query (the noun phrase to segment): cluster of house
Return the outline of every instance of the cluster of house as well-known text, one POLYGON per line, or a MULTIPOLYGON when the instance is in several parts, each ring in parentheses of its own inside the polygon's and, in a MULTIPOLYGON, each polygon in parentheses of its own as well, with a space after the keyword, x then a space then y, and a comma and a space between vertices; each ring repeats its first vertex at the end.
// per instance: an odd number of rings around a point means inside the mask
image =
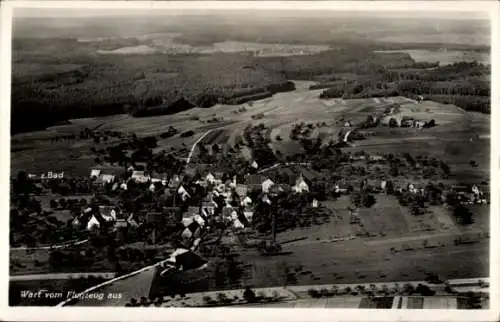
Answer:
MULTIPOLYGON (((196 181, 195 184, 208 189, 207 194, 202 202, 201 207, 188 207, 188 210, 183 215, 184 230, 182 236, 188 238, 196 237, 206 224, 206 219, 215 217, 216 220, 230 223, 236 229, 241 229, 251 223, 253 216, 253 208, 254 202, 248 194, 251 190, 257 190, 261 192, 259 196, 265 203, 272 204, 272 197, 279 193, 288 191, 296 193, 302 193, 309 192, 309 186, 301 174, 296 180, 293 186, 276 183, 267 176, 259 175, 248 175, 245 179, 245 183, 239 184, 234 176, 231 180, 222 181, 222 173, 218 172, 213 174, 209 172, 203 178, 196 181), (223 196, 224 204, 220 205, 214 201, 214 197, 218 197, 223 196), (221 207, 220 211, 216 211, 218 207, 221 207), (215 216, 216 212, 221 215, 215 216)), ((177 191, 180 195, 184 194, 188 198, 190 197, 185 188, 181 185, 177 191)), ((318 207, 318 202, 316 199, 313 203, 313 207, 318 207)))
POLYGON ((458 185, 451 188, 455 191, 459 200, 463 204, 471 205, 474 204, 487 204, 488 202, 487 198, 484 192, 476 185, 472 185, 472 187, 467 186, 463 185, 458 185))
MULTIPOLYGON (((236 177, 223 181, 223 172, 207 172, 204 176, 195 181, 192 185, 204 188, 207 192, 200 205, 196 206, 189 206, 182 216, 183 231, 182 236, 186 238, 196 238, 206 226, 209 219, 220 220, 231 224, 236 229, 242 229, 252 221, 254 202, 249 195, 250 191, 257 190, 261 192, 260 197, 262 201, 271 204, 272 197, 282 192, 305 193, 310 191, 310 182, 301 174, 296 177, 293 184, 276 183, 270 177, 260 174, 250 174, 245 177, 244 183, 238 183, 236 177), (222 205, 219 200, 224 200, 222 205), (216 197, 219 203, 215 202, 216 197)), ((102 183, 113 183, 113 190, 119 189, 127 190, 130 181, 146 184, 149 190, 164 189, 171 192, 175 190, 175 197, 187 203, 191 197, 192 186, 185 186, 182 175, 173 175, 169 180, 165 177, 159 178, 152 177, 143 171, 139 171, 129 168, 128 170, 131 174, 128 179, 118 182, 115 175, 105 173, 97 169, 92 169, 90 177, 102 183)), ((84 221, 87 229, 92 230, 101 225, 103 221, 114 224, 114 227, 138 226, 132 213, 125 219, 118 208, 100 207, 98 211, 94 211, 90 208, 86 209, 79 217, 75 218, 74 225, 81 225, 84 221)), ((319 207, 319 202, 314 200, 311 207, 319 207)), ((337 186, 339 192, 347 190, 337 186)))
POLYGON ((98 229, 106 223, 111 224, 116 228, 127 227, 138 227, 139 225, 135 219, 133 214, 131 214, 126 218, 123 217, 123 213, 118 207, 110 206, 99 206, 99 209, 93 209, 89 207, 82 211, 80 215, 74 218, 72 224, 77 227, 85 226, 86 229, 90 231, 98 229))
MULTIPOLYGON (((471 186, 463 185, 456 185, 451 187, 451 191, 455 192, 457 196, 458 201, 464 205, 481 204, 487 204, 488 202, 487 196, 485 194, 479 187, 479 186, 475 184, 471 186)), ((423 196, 429 191, 423 187, 418 188, 413 183, 408 183, 406 190, 407 191, 413 194, 420 194, 423 196)), ((401 187, 395 187, 394 190, 399 192, 403 192, 405 190, 401 187)), ((443 192, 440 197, 443 202, 447 201, 446 200, 446 196, 443 192)), ((381 184, 382 189, 385 189, 387 182, 383 180, 381 184)))
MULTIPOLYGON (((309 171, 304 170, 299 175, 289 174, 287 183, 276 182, 270 177, 263 174, 250 174, 245 176, 244 183, 238 183, 236 177, 225 180, 222 172, 208 172, 193 183, 184 184, 182 175, 174 175, 168 179, 164 177, 158 178, 147 174, 143 171, 139 171, 129 168, 131 174, 129 178, 121 182, 116 182, 113 175, 103 174, 98 170, 91 170, 91 176, 103 182, 113 182, 113 189, 120 189, 127 190, 128 182, 132 180, 138 183, 146 184, 149 190, 164 189, 174 193, 176 199, 186 203, 192 198, 191 194, 197 186, 204 188, 206 194, 199 205, 189 206, 182 216, 183 231, 182 236, 189 239, 196 239, 204 229, 210 229, 206 224, 213 219, 229 223, 236 229, 241 229, 252 222, 254 201, 249 195, 250 191, 260 191, 259 197, 262 201, 271 205, 273 197, 283 192, 300 194, 309 192, 313 184, 317 184, 319 181, 309 178, 318 174, 303 175, 309 171)), ((89 230, 99 227, 103 221, 112 222, 115 227, 139 226, 132 213, 124 218, 118 208, 100 207, 98 216, 91 208, 86 209, 81 216, 75 219, 75 225, 84 220, 89 230)), ((487 203, 484 195, 477 185, 463 189, 454 188, 462 203, 487 203)), ((428 191, 409 182, 406 186, 394 186, 391 181, 392 190, 402 192, 407 191, 413 194, 420 194, 425 195, 428 191)), ((390 183, 386 180, 380 180, 376 183, 363 179, 361 183, 361 189, 369 187, 386 193, 390 183)), ((339 194, 348 194, 351 188, 343 182, 329 183, 329 190, 339 194)), ((369 160, 381 160, 383 156, 369 156, 369 160)), ((313 208, 319 207, 319 203, 316 199, 311 203, 313 208)))
POLYGON ((397 126, 400 127, 406 127, 423 128, 427 125, 427 121, 418 120, 407 116, 399 117, 392 115, 384 115, 386 116, 382 117, 380 121, 382 125, 384 125, 389 126, 392 118, 395 121, 397 126))
POLYGON ((113 191, 119 189, 124 190, 128 190, 128 181, 133 181, 137 183, 150 183, 149 189, 153 192, 156 188, 157 184, 161 184, 163 186, 172 185, 176 185, 182 178, 179 176, 174 176, 168 182, 166 177, 162 176, 159 178, 149 175, 144 171, 138 171, 133 168, 134 167, 130 167, 126 170, 131 174, 127 180, 117 180, 116 169, 108 170, 96 169, 92 169, 90 174, 90 178, 98 183, 105 184, 113 184, 112 189, 113 191))

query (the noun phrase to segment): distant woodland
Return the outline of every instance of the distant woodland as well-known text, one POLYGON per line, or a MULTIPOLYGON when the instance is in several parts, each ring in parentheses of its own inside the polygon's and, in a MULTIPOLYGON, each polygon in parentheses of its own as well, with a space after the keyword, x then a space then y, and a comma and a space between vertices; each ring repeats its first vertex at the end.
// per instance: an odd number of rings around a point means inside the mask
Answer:
POLYGON ((317 85, 312 87, 327 89, 321 94, 321 98, 333 98, 337 97, 350 98, 382 97, 402 95, 411 97, 422 96, 423 98, 447 104, 454 104, 466 110, 486 113, 490 113, 490 83, 488 79, 490 74, 489 68, 475 62, 463 62, 440 67, 430 64, 425 68, 415 69, 385 70, 377 74, 359 77, 355 80, 338 80, 317 85))
POLYGON ((407 53, 375 53, 370 46, 350 45, 312 55, 277 57, 256 57, 247 53, 186 54, 172 55, 155 54, 141 55, 96 55, 94 45, 67 39, 16 39, 13 44, 13 63, 11 129, 12 133, 36 130, 73 118, 129 113, 136 117, 175 113, 197 106, 208 108, 218 103, 237 104, 270 96, 277 92, 293 90, 295 86, 289 80, 312 80, 318 82, 318 88, 325 88, 322 98, 339 97, 349 98, 360 97, 402 95, 424 95, 436 101, 453 103, 465 109, 489 113, 489 68, 476 63, 463 63, 442 67, 432 64, 416 63, 407 53))

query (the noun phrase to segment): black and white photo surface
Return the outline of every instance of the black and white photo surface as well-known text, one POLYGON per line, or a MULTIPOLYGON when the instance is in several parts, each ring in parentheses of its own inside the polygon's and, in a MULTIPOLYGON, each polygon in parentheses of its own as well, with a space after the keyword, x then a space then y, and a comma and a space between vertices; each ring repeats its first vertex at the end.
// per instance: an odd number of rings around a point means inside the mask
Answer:
POLYGON ((491 163, 492 119, 495 103, 492 97, 492 13, 498 6, 485 3, 432 6, 379 6, 374 2, 361 6, 311 5, 264 4, 248 5, 226 2, 195 6, 188 3, 149 3, 148 7, 131 2, 111 7, 81 1, 71 5, 36 6, 11 3, 10 94, 10 135, 9 170, 8 198, 9 276, 8 306, 15 307, 57 307, 180 308, 294 308, 379 309, 384 312, 438 309, 456 313, 494 310, 491 246, 496 198, 491 163))

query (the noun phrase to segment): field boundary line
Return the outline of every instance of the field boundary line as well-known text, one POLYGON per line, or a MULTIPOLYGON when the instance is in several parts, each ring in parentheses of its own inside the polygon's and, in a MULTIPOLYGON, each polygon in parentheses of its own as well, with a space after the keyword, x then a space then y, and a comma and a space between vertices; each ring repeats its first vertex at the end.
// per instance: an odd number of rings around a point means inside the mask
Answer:
POLYGON ((10 251, 23 251, 38 250, 47 250, 64 248, 70 246, 78 245, 86 243, 90 240, 86 239, 85 240, 81 240, 76 242, 70 241, 72 242, 66 242, 61 244, 49 246, 31 247, 20 247, 10 248, 10 251))
POLYGON ((84 277, 84 278, 91 277, 98 277, 113 278, 117 276, 116 272, 79 272, 75 273, 58 273, 36 274, 10 275, 9 279, 11 281, 19 281, 40 280, 44 280, 65 279, 76 279, 84 277))

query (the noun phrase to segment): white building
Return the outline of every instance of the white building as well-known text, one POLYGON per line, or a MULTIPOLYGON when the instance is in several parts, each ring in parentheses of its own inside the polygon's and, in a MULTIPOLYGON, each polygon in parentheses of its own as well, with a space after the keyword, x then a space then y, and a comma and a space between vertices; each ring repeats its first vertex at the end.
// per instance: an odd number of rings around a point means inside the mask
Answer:
POLYGON ((91 171, 90 178, 98 178, 101 172, 101 170, 97 169, 92 169, 91 171))
POLYGON ((252 203, 252 201, 250 197, 248 196, 247 196, 241 201, 241 205, 244 207, 247 207, 251 205, 252 203))
POLYGON ((135 181, 139 183, 145 183, 149 181, 150 179, 150 177, 145 175, 144 171, 133 171, 131 178, 135 181))
POLYGON ((93 214, 87 224, 87 230, 92 231, 90 230, 98 229, 100 227, 100 223, 99 222, 93 214))
POLYGON ((274 182, 270 179, 266 179, 262 184, 262 190, 264 193, 268 193, 270 188, 274 185, 274 182))
POLYGON ((307 192, 309 191, 309 187, 302 177, 302 175, 300 175, 292 189, 294 192, 299 193, 307 192))
POLYGON ((110 183, 114 182, 115 178, 115 176, 110 174, 102 174, 99 178, 99 180, 103 183, 110 183))
POLYGON ((189 193, 185 190, 185 188, 181 185, 178 190, 177 193, 182 197, 180 198, 184 201, 191 197, 189 193))
POLYGON ((214 184, 215 182, 215 177, 210 173, 208 173, 205 178, 205 181, 209 184, 214 184))

